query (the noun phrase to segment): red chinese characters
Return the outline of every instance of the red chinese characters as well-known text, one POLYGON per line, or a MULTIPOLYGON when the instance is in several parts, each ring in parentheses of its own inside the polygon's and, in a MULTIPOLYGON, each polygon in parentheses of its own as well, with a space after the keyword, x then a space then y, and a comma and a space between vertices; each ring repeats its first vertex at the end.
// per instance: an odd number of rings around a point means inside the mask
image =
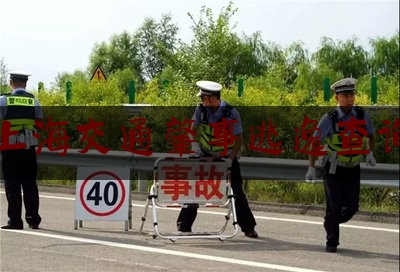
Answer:
POLYGON ((10 121, 4 120, 3 119, 2 125, 2 129, 1 140, 2 144, 0 146, 0 150, 20 149, 26 148, 26 144, 24 143, 14 143, 10 144, 9 139, 10 136, 16 136, 20 133, 17 131, 10 131, 11 125, 10 121))
POLYGON ((296 133, 295 140, 295 145, 294 150, 307 154, 315 156, 322 156, 327 152, 322 150, 324 146, 318 141, 318 135, 315 135, 315 132, 319 133, 319 129, 317 127, 318 123, 317 120, 310 120, 307 115, 304 119, 300 129, 296 128, 294 129, 296 133), (300 144, 300 139, 307 142, 299 149, 300 144), (307 129, 307 125, 311 125, 311 128, 307 129), (299 133, 300 135, 302 137, 299 137, 299 133))
POLYGON ((80 142, 87 140, 87 146, 82 150, 81 150, 77 152, 83 153, 87 153, 88 150, 92 147, 93 147, 103 154, 105 154, 111 149, 102 146, 97 143, 96 143, 94 139, 96 135, 103 136, 105 132, 97 128, 104 126, 104 123, 100 122, 95 122, 93 119, 89 118, 89 124, 81 125, 77 126, 78 131, 83 133, 83 135, 81 139, 80 138, 80 142), (89 133, 90 131, 94 131, 93 132, 90 136, 89 133))
POLYGON ((349 121, 339 122, 338 125, 340 127, 344 127, 344 130, 338 135, 342 137, 342 146, 343 150, 337 152, 338 155, 361 154, 369 154, 369 151, 365 149, 362 151, 363 141, 363 137, 367 137, 367 132, 365 128, 366 122, 365 120, 356 120, 353 115, 349 121))
POLYGON ((168 153, 173 153, 183 155, 181 154, 186 154, 190 153, 191 149, 191 144, 194 140, 190 140, 189 133, 195 138, 195 132, 190 128, 194 120, 189 120, 185 118, 181 124, 177 119, 172 117, 170 121, 166 123, 168 130, 165 139, 170 141, 169 142, 173 147, 173 149, 168 151, 168 153))
MULTIPOLYGON (((71 137, 67 135, 67 132, 65 128, 60 126, 64 126, 69 123, 65 121, 53 122, 50 116, 45 127, 42 122, 36 121, 35 120, 35 124, 39 129, 43 129, 48 132, 48 138, 42 141, 37 148, 36 152, 38 155, 41 151, 45 143, 50 151, 56 151, 63 150, 63 152, 58 155, 64 156, 69 148, 68 141, 71 137)), ((40 138, 40 134, 34 133, 33 136, 38 139, 40 138)))
POLYGON ((177 201, 180 195, 187 196, 189 195, 189 192, 192 187, 189 182, 188 177, 188 173, 192 168, 189 166, 181 166, 177 164, 173 166, 165 166, 160 169, 166 172, 166 178, 163 185, 159 187, 163 190, 165 195, 171 195, 172 200, 177 201))
POLYGON ((390 139, 392 139, 392 142, 393 146, 400 146, 400 125, 399 118, 396 118, 395 123, 394 121, 393 126, 390 127, 391 123, 389 120, 383 120, 383 122, 386 126, 385 127, 378 130, 378 134, 385 134, 386 138, 385 149, 386 152, 389 152, 393 149, 390 145, 390 139))
POLYGON ((211 165, 210 171, 208 172, 204 170, 205 165, 199 165, 199 171, 195 172, 195 176, 197 176, 200 178, 196 181, 195 196, 197 197, 204 196, 204 198, 208 200, 215 196, 220 199, 223 198, 223 194, 219 191, 222 177, 223 177, 224 173, 220 171, 216 171, 216 165, 211 165))
POLYGON ((208 143, 211 145, 214 145, 218 147, 223 147, 223 151, 219 152, 221 156, 227 156, 228 154, 228 147, 234 144, 236 138, 233 134, 233 125, 239 122, 236 120, 226 120, 226 118, 222 118, 221 122, 212 123, 208 125, 213 128, 214 134, 214 140, 208 143))
POLYGON ((195 164, 191 166, 184 164, 175 163, 171 165, 165 165, 161 167, 164 179, 160 188, 165 196, 170 196, 172 201, 181 201, 182 199, 194 201, 199 199, 205 201, 212 200, 221 200, 224 196, 222 191, 224 178, 226 174, 222 169, 214 164, 195 164))
MULTIPOLYGON (((121 149, 138 155, 149 156, 153 154, 151 147, 151 129, 147 127, 145 118, 138 118, 128 121, 133 125, 128 131, 126 127, 121 128, 122 133, 121 137, 122 141, 121 149)), ((54 121, 48 117, 47 124, 35 120, 36 127, 46 132, 41 135, 33 133, 34 138, 46 137, 39 144, 36 152, 38 155, 46 145, 50 151, 61 151, 59 155, 64 156, 70 148, 69 142, 71 138, 67 133, 67 121, 54 121)), ((283 141, 277 141, 279 135, 276 124, 270 118, 267 128, 265 120, 258 126, 250 126, 250 139, 248 149, 277 156, 285 150, 282 146, 283 141)), ((368 154, 368 150, 363 149, 363 139, 368 136, 365 120, 356 120, 353 116, 350 121, 338 122, 337 126, 343 128, 339 135, 341 139, 343 150, 338 151, 338 155, 355 154, 368 154)), ((316 156, 320 156, 326 153, 318 139, 320 133, 317 120, 311 120, 306 115, 300 127, 294 129, 294 151, 316 156)), ((172 147, 168 152, 181 155, 189 154, 195 133, 191 128, 193 120, 184 119, 181 123, 177 118, 172 118, 166 123, 167 131, 165 138, 172 147)), ((220 156, 227 156, 230 149, 235 142, 236 138, 233 134, 233 129, 238 120, 227 120, 222 117, 222 121, 209 124, 213 131, 213 139, 208 143, 212 146, 220 147, 220 156)), ((89 118, 89 123, 76 126, 77 130, 82 133, 80 142, 87 142, 86 147, 78 152, 85 153, 92 147, 104 155, 111 149, 98 144, 94 138, 104 136, 104 131, 100 129, 105 124, 89 118)), ((394 147, 400 147, 400 121, 397 117, 395 121, 383 120, 384 127, 378 130, 377 134, 384 134, 386 138, 385 152, 390 152, 394 147)), ((19 131, 12 131, 10 122, 3 119, 0 150, 27 148, 25 143, 20 143, 12 137, 18 138, 19 131), (10 144, 9 139, 14 139, 10 144)))
POLYGON ((270 119, 269 121, 267 135, 267 144, 272 148, 269 148, 263 147, 263 145, 265 137, 265 130, 266 128, 265 123, 263 120, 261 126, 256 126, 256 129, 261 132, 257 134, 254 134, 254 130, 253 126, 250 126, 250 142, 249 149, 273 155, 279 155, 284 149, 278 147, 281 147, 283 141, 277 142, 272 142, 272 136, 277 137, 279 136, 277 131, 275 130, 277 126, 277 124, 273 124, 272 120, 270 119), (256 140, 258 140, 258 144, 256 146, 256 140))
POLYGON ((136 119, 130 120, 130 123, 134 124, 134 128, 129 130, 128 134, 125 127, 122 127, 123 137, 123 143, 121 147, 122 149, 139 155, 149 156, 154 152, 151 150, 149 150, 151 143, 151 129, 143 125, 147 122, 145 118, 138 118, 136 119))

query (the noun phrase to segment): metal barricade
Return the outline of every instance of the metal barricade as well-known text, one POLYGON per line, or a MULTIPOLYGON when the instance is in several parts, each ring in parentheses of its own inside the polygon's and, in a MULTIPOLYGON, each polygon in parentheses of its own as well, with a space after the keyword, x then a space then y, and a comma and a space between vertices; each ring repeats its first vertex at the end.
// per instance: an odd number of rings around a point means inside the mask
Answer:
POLYGON ((152 234, 154 239, 158 237, 168 239, 174 242, 178 239, 211 238, 222 240, 233 237, 237 234, 238 230, 237 218, 235 208, 235 199, 230 182, 230 173, 231 171, 229 163, 222 159, 208 158, 158 158, 154 165, 154 182, 151 187, 145 207, 140 228, 141 234, 152 234), (196 205, 201 208, 205 207, 226 208, 225 221, 219 229, 215 231, 193 232, 161 232, 157 216, 157 208, 182 208, 190 205, 196 205), (150 205, 152 208, 152 215, 154 232, 144 231, 144 226, 150 205), (232 233, 226 233, 228 223, 232 217, 232 233))

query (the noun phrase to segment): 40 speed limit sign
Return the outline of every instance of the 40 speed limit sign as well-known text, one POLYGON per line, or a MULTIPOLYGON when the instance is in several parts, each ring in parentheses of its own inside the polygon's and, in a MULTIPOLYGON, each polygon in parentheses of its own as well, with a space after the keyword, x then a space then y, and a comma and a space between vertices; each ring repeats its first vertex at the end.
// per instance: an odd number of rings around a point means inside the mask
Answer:
POLYGON ((115 168, 79 167, 77 171, 75 210, 75 220, 90 220, 113 221, 127 221, 129 217, 130 191, 130 179, 129 181, 130 172, 130 168, 115 168))

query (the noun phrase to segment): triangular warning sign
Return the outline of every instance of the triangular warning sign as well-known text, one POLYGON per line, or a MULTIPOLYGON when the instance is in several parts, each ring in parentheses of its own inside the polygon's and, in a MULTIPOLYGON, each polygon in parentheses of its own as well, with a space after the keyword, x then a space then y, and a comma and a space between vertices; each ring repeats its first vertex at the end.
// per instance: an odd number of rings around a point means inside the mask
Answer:
POLYGON ((94 72, 90 80, 91 81, 106 81, 106 77, 104 73, 100 67, 98 66, 94 72))

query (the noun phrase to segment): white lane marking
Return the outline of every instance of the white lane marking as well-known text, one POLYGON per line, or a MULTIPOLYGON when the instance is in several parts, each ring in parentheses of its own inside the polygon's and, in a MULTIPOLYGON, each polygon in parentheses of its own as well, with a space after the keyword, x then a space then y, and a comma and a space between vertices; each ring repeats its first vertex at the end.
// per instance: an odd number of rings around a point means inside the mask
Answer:
MULTIPOLYGON (((275 221, 279 221, 297 223, 312 224, 316 225, 320 225, 324 224, 322 222, 303 220, 295 219, 281 218, 275 217, 255 216, 256 219, 275 221)), ((362 226, 347 224, 341 224, 341 227, 347 228, 360 229, 378 231, 397 233, 399 233, 399 229, 394 229, 382 228, 372 227, 362 226)), ((75 201, 75 197, 64 197, 45 195, 40 195, 40 197, 45 198, 53 199, 68 200, 75 201)), ((225 213, 209 211, 199 211, 199 213, 210 214, 221 215, 225 215, 225 213)), ((140 204, 132 204, 134 206, 139 207, 143 207, 146 205, 140 204)), ((162 209, 169 209, 167 208, 159 208, 162 209)), ((2 191, 0 191, 0 193, 5 193, 2 191)))
MULTIPOLYGON (((295 219, 279 218, 275 217, 255 216, 253 216, 257 219, 267 220, 276 221, 280 221, 296 223, 312 224, 317 225, 323 225, 323 222, 312 221, 295 219)), ((399 229, 393 229, 383 228, 371 227, 354 225, 346 224, 341 224, 340 227, 349 228, 361 229, 370 230, 381 231, 388 232, 399 233, 399 229)), ((198 212, 213 214, 217 214, 219 215, 224 213, 222 213, 205 211, 200 211, 198 212)))
POLYGON ((75 257, 84 258, 93 260, 98 261, 112 263, 117 263, 125 265, 131 265, 135 266, 144 267, 148 269, 159 270, 167 270, 170 268, 155 265, 137 262, 132 262, 128 260, 119 260, 114 258, 110 258, 100 257, 94 255, 90 255, 78 253, 68 253, 61 251, 54 250, 48 249, 31 249, 34 251, 42 253, 49 255, 53 254, 54 255, 68 256, 75 257))
MULTIPOLYGON (((275 217, 255 216, 256 219, 278 221, 297 223, 311 224, 318 225, 323 225, 323 223, 322 222, 303 220, 295 219, 279 218, 275 217)), ((341 227, 348 228, 361 229, 368 230, 381 231, 386 232, 399 233, 399 229, 393 229, 383 228, 371 227, 354 225, 346 224, 342 224, 341 227)), ((71 200, 75 201, 75 198, 69 197, 71 198, 65 197, 51 196, 45 195, 41 195, 41 197, 45 198, 60 199, 67 200, 71 200)), ((199 211, 199 213, 210 214, 221 215, 225 215, 225 213, 209 211, 199 211)), ((138 204, 132 204, 134 206, 139 207, 143 207, 146 205, 138 204)), ((168 209, 166 208, 160 208, 163 209, 168 209)))
POLYGON ((213 256, 187 252, 163 249, 153 247, 149 247, 127 244, 105 241, 93 239, 82 238, 70 236, 52 234, 20 230, 1 230, 5 231, 25 234, 44 237, 64 240, 78 242, 101 245, 120 248, 135 250, 154 253, 177 256, 182 257, 186 257, 204 260, 215 261, 226 263, 242 265, 246 266, 273 269, 282 271, 295 272, 325 272, 320 270, 305 269, 303 268, 273 264, 257 262, 242 260, 230 258, 213 256))

